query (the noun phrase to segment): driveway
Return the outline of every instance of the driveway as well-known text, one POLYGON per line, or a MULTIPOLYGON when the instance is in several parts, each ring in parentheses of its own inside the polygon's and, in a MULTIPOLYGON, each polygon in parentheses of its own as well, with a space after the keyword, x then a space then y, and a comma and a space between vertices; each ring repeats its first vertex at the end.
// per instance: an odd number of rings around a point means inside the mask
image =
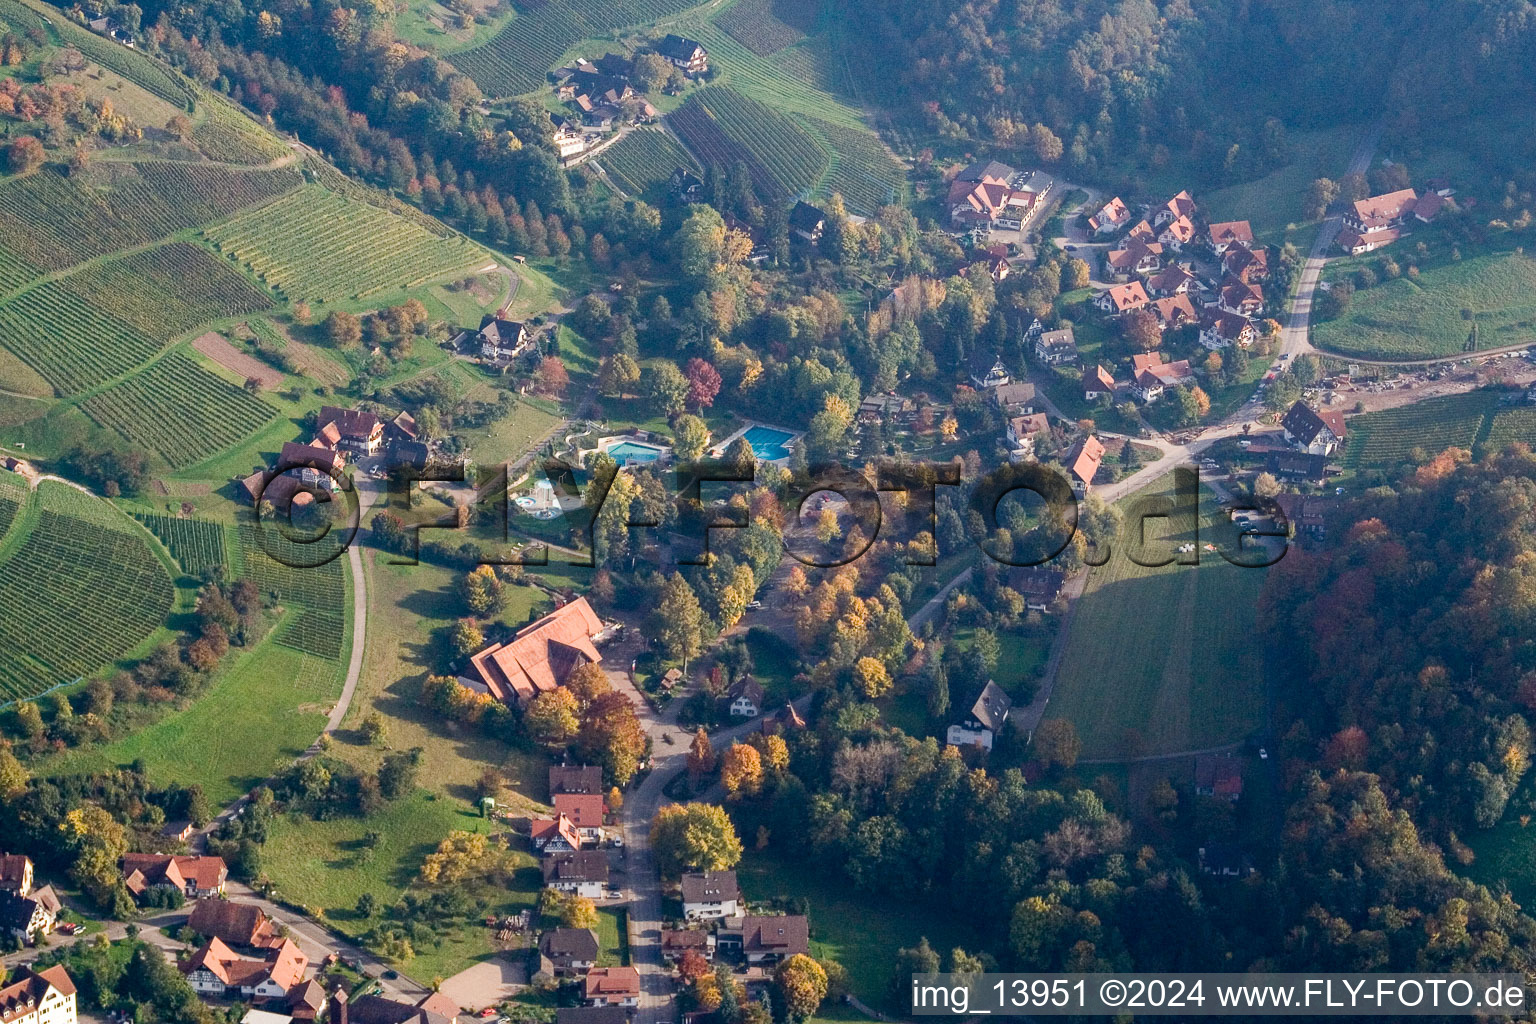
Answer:
POLYGON ((479 963, 445 980, 438 990, 452 999, 459 1007, 475 1010, 505 1001, 520 991, 528 982, 526 967, 520 956, 517 963, 500 955, 490 960, 479 963))

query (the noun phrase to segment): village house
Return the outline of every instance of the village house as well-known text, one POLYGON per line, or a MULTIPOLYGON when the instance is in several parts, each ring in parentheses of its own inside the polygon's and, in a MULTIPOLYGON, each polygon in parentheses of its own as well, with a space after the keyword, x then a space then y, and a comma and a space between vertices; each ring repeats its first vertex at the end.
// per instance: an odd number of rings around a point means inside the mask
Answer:
POLYGON ((203 899, 196 903, 186 925, 193 931, 208 938, 217 938, 228 945, 246 947, 267 947, 276 944, 272 922, 259 905, 219 899, 203 899))
POLYGON ((680 202, 685 204, 689 204, 700 201, 704 198, 704 181, 687 168, 676 168, 667 182, 670 194, 680 202))
POLYGON ((240 957, 216 937, 197 950, 181 967, 192 988, 200 994, 231 998, 281 999, 302 982, 308 959, 292 940, 285 939, 261 960, 240 957))
POLYGON ((1074 494, 1079 500, 1086 496, 1100 467, 1105 450, 1102 444, 1092 435, 1087 435, 1072 447, 1063 459, 1074 494))
POLYGON ((1246 317, 1252 317, 1263 315, 1265 304, 1262 289, 1257 285, 1243 282, 1235 278, 1228 278, 1221 287, 1216 304, 1226 312, 1246 317))
POLYGON ((1010 183, 1016 172, 1012 168, 994 161, 972 165, 959 173, 950 183, 948 195, 951 225, 958 231, 980 226, 1010 230, 1019 230, 1037 199, 1036 193, 1013 188, 1010 183))
POLYGON ((731 686, 726 696, 727 696, 730 717, 755 718, 760 712, 764 697, 764 690, 751 675, 744 675, 731 686))
POLYGON ((1165 330, 1175 329, 1198 322, 1199 316, 1188 296, 1183 294, 1179 294, 1153 300, 1149 308, 1157 319, 1160 329, 1165 330))
POLYGON ((1165 223, 1157 237, 1161 245, 1175 252, 1181 251, 1184 246, 1194 241, 1196 234, 1196 228, 1192 220, 1186 216, 1181 216, 1165 223))
POLYGON ((724 921, 716 935, 718 952, 743 956, 749 965, 775 965, 794 954, 809 954, 808 921, 806 917, 800 915, 746 916, 724 921))
POLYGON ((1339 248, 1350 255, 1361 255, 1389 245, 1402 237, 1402 231, 1393 227, 1382 227, 1361 233, 1348 228, 1340 232, 1337 241, 1339 248))
POLYGON ((1078 354, 1073 328, 1067 327, 1050 331, 1042 331, 1035 339, 1034 350, 1035 356, 1042 364, 1053 366, 1077 362, 1078 354))
POLYGON ((760 724, 760 731, 765 735, 771 735, 783 732, 804 730, 808 725, 791 703, 786 703, 782 708, 770 715, 762 716, 760 724))
POLYGON ((1130 222, 1131 212, 1120 198, 1116 195, 1088 219, 1088 228, 1095 235, 1112 234, 1130 222))
POLYGON ((546 855, 540 863, 545 887, 591 899, 600 899, 611 875, 608 857, 600 850, 584 850, 546 855))
POLYGON ((1328 455, 1299 450, 1274 449, 1266 453, 1265 469, 1281 480, 1291 482, 1302 482, 1321 485, 1331 473, 1337 474, 1339 468, 1330 464, 1328 455))
POLYGON ((600 947, 598 938, 593 930, 585 928, 554 928, 543 933, 539 941, 540 970, 555 977, 560 977, 583 974, 595 966, 600 947))
POLYGON ((1333 454, 1345 438, 1345 427, 1343 414, 1336 411, 1316 411, 1298 399, 1287 412, 1281 423, 1283 435, 1287 443, 1310 454, 1327 456, 1333 454))
POLYGON ((1196 204, 1187 190, 1181 190, 1162 207, 1157 210, 1153 217, 1154 226, 1160 226, 1180 219, 1193 220, 1197 209, 1196 204))
POLYGON ((587 147, 588 137, 577 122, 561 115, 551 114, 551 119, 555 126, 552 141, 558 155, 563 161, 582 153, 587 147))
POLYGON ((8 980, 0 980, 0 1021, 4 1024, 75 1024, 77 1018, 76 987, 63 966, 59 965, 41 970, 33 970, 25 966, 17 966, 8 980))
POLYGON ((1036 390, 1033 383, 1026 381, 1014 381, 1009 384, 998 387, 992 391, 992 401, 1006 415, 1019 415, 1033 412, 1036 398, 1036 390))
POLYGON ((1195 773, 1194 790, 1197 795, 1212 797, 1235 803, 1241 796, 1243 785, 1240 760, 1229 754, 1212 755, 1198 755, 1195 760, 1195 773))
POLYGON ((547 818, 535 818, 530 820, 530 840, 535 849, 541 852, 551 854, 577 851, 582 848, 583 839, 581 834, 570 819, 563 815, 547 818))
POLYGON ((1214 351, 1234 345, 1244 348, 1251 346, 1258 337, 1258 330, 1248 318, 1219 310, 1208 310, 1202 319, 1199 340, 1203 346, 1214 351))
POLYGON ((1011 374, 995 351, 978 348, 971 353, 969 364, 969 378, 977 390, 988 390, 1009 384, 1012 380, 1011 374))
POLYGON ((1131 391, 1143 402, 1149 405, 1159 399, 1167 388, 1180 386, 1193 381, 1194 373, 1187 359, 1165 363, 1161 352, 1133 355, 1133 366, 1134 378, 1131 391))
POLYGON ((1065 573, 1060 570, 1035 566, 1015 568, 1008 574, 1007 585, 1024 597, 1027 610, 1046 613, 1061 595, 1066 579, 1065 573))
POLYGON ((1048 416, 1044 412, 1022 415, 1010 418, 1007 423, 1005 432, 1010 448, 1010 459, 1015 462, 1026 461, 1033 457, 1037 437, 1042 434, 1049 434, 1048 416))
POLYGON ((1157 239, 1157 232, 1147 220, 1143 219, 1129 229, 1124 237, 1123 242, 1128 245, 1133 242, 1138 242, 1149 245, 1155 243, 1157 239))
POLYGON ((660 943, 663 960, 669 964, 674 964, 689 950, 695 951, 707 959, 712 959, 715 947, 715 937, 703 929, 662 929, 660 943))
POLYGON ((1208 228, 1206 241, 1211 250, 1218 255, 1222 255, 1234 246, 1250 248, 1255 240, 1248 220, 1237 221, 1212 223, 1208 228))
POLYGON ((708 54, 705 48, 697 41, 669 33, 656 43, 654 47, 655 51, 675 67, 690 76, 702 75, 708 71, 708 54))
POLYGON ((338 987, 332 997, 333 1009, 328 1024, 457 1024, 459 1009, 452 999, 439 992, 429 992, 414 1004, 376 995, 370 995, 349 999, 346 990, 338 987))
POLYGON ((485 314, 474 339, 482 358, 493 361, 507 361, 519 354, 527 344, 529 336, 524 322, 506 320, 495 314, 485 314))
POLYGON ((1012 700, 994 681, 988 680, 966 717, 960 722, 949 726, 946 735, 946 744, 959 747, 977 745, 989 751, 993 748, 995 735, 1000 733, 1011 712, 1012 700))
POLYGON ((12 892, 21 896, 27 895, 31 890, 34 880, 34 866, 29 857, 19 854, 0 854, 0 891, 12 892))
POLYGON ((1119 386, 1109 371, 1099 363, 1092 369, 1083 371, 1082 384, 1085 401, 1093 402, 1103 397, 1112 397, 1119 386))
POLYGON ((10 890, 0 891, 0 934, 7 933, 25 943, 31 943, 51 933, 62 910, 62 904, 51 885, 45 885, 21 894, 10 890))
POLYGON ((1268 278, 1268 250, 1262 247, 1253 249, 1238 246, 1230 248, 1223 256, 1222 263, 1223 270, 1226 275, 1244 283, 1252 284, 1262 282, 1268 278))
POLYGON ((490 644, 471 658, 471 669, 493 698, 509 705, 523 706, 537 694, 554 690, 582 665, 602 662, 602 656, 594 645, 594 639, 604 634, 604 624, 583 596, 523 627, 509 642, 490 644))
POLYGON ((888 421, 898 424, 909 422, 916 412, 916 406, 912 399, 892 393, 870 395, 861 401, 857 413, 858 420, 862 423, 888 421))
POLYGON ((326 441, 332 441, 332 446, 339 446, 355 453, 372 456, 376 454, 383 441, 383 423, 375 413, 369 411, 323 406, 317 415, 316 428, 317 436, 326 441))
POLYGON ((178 856, 142 853, 128 853, 123 857, 122 868, 124 882, 130 893, 137 898, 154 886, 168 886, 181 889, 187 897, 195 899, 223 894, 228 872, 224 861, 220 857, 200 856, 178 856))
POLYGON ((1094 300, 1095 306, 1102 311, 1115 315, 1120 315, 1146 306, 1150 301, 1140 280, 1114 286, 1100 293, 1094 300))
POLYGON ((1155 297, 1163 297, 1188 294, 1198 289, 1198 279, 1183 267, 1176 264, 1170 264, 1148 279, 1144 286, 1149 295, 1155 297))
POLYGON ((1335 507, 1332 500, 1287 492, 1277 495, 1274 499, 1288 525, 1290 533, 1297 536, 1305 536, 1320 540, 1325 538, 1327 514, 1335 507))
POLYGON ((1106 251, 1105 259, 1105 274, 1109 279, 1119 282, 1126 282, 1134 276, 1145 276, 1158 271, 1162 268, 1163 245, 1159 242, 1148 243, 1138 239, 1129 239, 1123 248, 1106 251))
POLYGON ((808 245, 818 243, 824 231, 826 216, 824 211, 803 201, 797 201, 787 217, 787 225, 792 235, 808 245))
POLYGON ((556 794, 552 801, 556 816, 562 816, 569 819, 584 842, 595 842, 601 839, 604 816, 604 800, 600 794, 556 794))
POLYGON ((602 770, 600 766, 578 766, 552 765, 548 770, 548 780, 551 799, 558 794, 599 794, 603 793, 602 778, 602 770))
POLYGON ((733 917, 740 914, 740 894, 736 873, 730 870, 688 873, 681 875, 681 897, 685 919, 692 921, 733 917))
POLYGON ((1413 215, 1416 220, 1423 223, 1432 223, 1443 209, 1447 202, 1446 197, 1437 191, 1428 191, 1419 197, 1414 206, 1413 215))
POLYGON ((1353 202, 1342 217, 1344 227, 1360 235, 1381 229, 1401 227, 1414 213, 1419 197, 1413 189, 1407 188, 1353 202))
POLYGON ((591 1006, 611 1006, 634 1007, 639 1005, 640 979, 637 969, 631 966, 591 968, 586 975, 584 989, 584 1001, 591 1006))

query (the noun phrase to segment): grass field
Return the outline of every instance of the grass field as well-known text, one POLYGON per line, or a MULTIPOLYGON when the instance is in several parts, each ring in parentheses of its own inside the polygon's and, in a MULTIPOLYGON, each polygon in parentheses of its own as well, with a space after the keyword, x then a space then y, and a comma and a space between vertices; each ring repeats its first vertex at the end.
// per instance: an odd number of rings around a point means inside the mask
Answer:
POLYGON ((1478 328, 1478 348, 1485 349, 1536 341, 1536 258, 1512 250, 1423 266, 1417 281, 1404 276, 1355 293, 1348 309, 1340 318, 1313 324, 1312 342, 1326 351, 1369 358, 1410 360, 1417 357, 1450 356, 1464 352, 1475 320, 1478 328))
MULTIPOLYGON (((1200 551, 1200 566, 1143 568, 1126 557, 1127 526, 1108 565, 1091 569, 1087 588, 1075 612, 1048 714, 1073 721, 1082 739, 1085 759, 1197 749, 1240 740, 1260 723, 1263 689, 1261 660, 1254 624, 1254 611, 1265 570, 1232 567, 1213 552, 1200 551)), ((1233 552, 1233 530, 1208 491, 1202 491, 1199 544, 1213 543, 1233 552)), ((1165 519, 1147 521, 1149 539, 1169 546, 1194 540, 1185 523, 1165 519)), ((1162 493, 1173 485, 1171 475, 1120 503, 1124 509, 1139 496, 1162 493)))
POLYGON ((354 299, 414 285, 455 270, 467 270, 478 261, 490 262, 489 255, 462 237, 438 237, 420 225, 376 206, 313 185, 265 208, 204 232, 219 250, 247 264, 259 278, 287 298, 321 300, 354 299))
POLYGON ((888 993, 896 951, 927 937, 932 947, 946 956, 956 946, 974 947, 974 933, 953 912, 925 905, 916 899, 899 900, 858 892, 821 865, 792 863, 766 852, 748 851, 737 869, 744 897, 757 901, 794 896, 807 900, 812 956, 837 960, 848 970, 851 992, 866 1002, 895 1010, 888 993))
MULTIPOLYGON (((1498 396, 1490 392, 1472 392, 1431 399, 1411 405, 1351 417, 1348 421, 1348 441, 1345 458, 1346 467, 1391 465, 1409 459, 1415 448, 1434 456, 1450 446, 1472 450, 1483 429, 1485 418, 1499 412, 1498 396)), ((1516 425, 1519 420, 1505 420, 1506 428, 1516 425)))
POLYGON ((1288 239, 1287 227, 1304 227, 1303 206, 1308 188, 1317 177, 1336 179, 1343 176, 1360 135, 1360 130, 1352 126, 1340 126, 1324 131, 1300 133, 1290 139, 1291 157, 1287 163, 1261 178, 1219 189, 1197 197, 1210 221, 1249 219, 1257 240, 1269 244, 1281 244, 1288 239))
POLYGON ((29 517, 30 532, 6 537, 6 559, 0 563, 0 701, 30 696, 95 672, 123 657, 159 628, 170 611, 175 590, 165 568, 134 525, 101 502, 58 483, 46 482, 38 490, 35 518, 29 517))
POLYGON ((48 762, 51 774, 85 774, 140 760, 147 764, 150 781, 156 786, 201 784, 213 807, 224 806, 298 757, 319 736, 329 710, 340 693, 343 671, 339 664, 299 653, 269 640, 250 650, 235 653, 204 694, 190 705, 118 741, 104 745, 77 749, 48 762))
POLYGON ((598 924, 597 931, 599 942, 598 966, 618 966, 629 965, 630 959, 627 926, 627 909, 620 908, 603 908, 598 911, 598 924))

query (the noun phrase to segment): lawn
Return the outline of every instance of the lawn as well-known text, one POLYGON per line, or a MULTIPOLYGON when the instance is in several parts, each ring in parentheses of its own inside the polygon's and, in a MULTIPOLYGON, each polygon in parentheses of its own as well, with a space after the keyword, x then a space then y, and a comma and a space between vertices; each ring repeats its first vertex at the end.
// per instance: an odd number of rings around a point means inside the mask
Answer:
MULTIPOLYGON (((1233 567, 1215 553, 1201 550, 1199 566, 1150 568, 1137 565, 1127 557, 1128 524, 1106 566, 1090 569, 1089 584, 1075 611, 1049 714, 1073 721, 1083 741, 1083 758, 1099 758, 1183 751, 1237 741, 1260 724, 1263 699, 1260 654, 1255 636, 1254 609, 1266 574, 1260 569, 1233 567)), ((1232 552, 1233 531, 1208 491, 1202 491, 1199 544, 1214 543, 1232 552)), ((1184 522, 1148 519, 1148 539, 1173 545, 1195 539, 1184 522)), ((1142 495, 1164 493, 1173 478, 1168 477, 1120 503, 1123 510, 1142 495)))
MULTIPOLYGON (((1464 837, 1476 856, 1475 862, 1464 872, 1475 881, 1486 885, 1497 893, 1502 884, 1507 885, 1515 901, 1528 910, 1536 904, 1536 829, 1529 820, 1523 822, 1512 814, 1493 829, 1477 831, 1464 837)), ((1518 798, 1511 802, 1511 808, 1520 802, 1518 798)))
MULTIPOLYGON (((1406 275, 1354 294, 1348 310, 1338 319, 1313 323, 1312 342, 1323 350, 1366 358, 1411 360, 1415 358, 1456 355, 1465 351, 1475 321, 1478 331, 1478 349, 1488 349, 1536 341, 1536 258, 1516 251, 1504 251, 1423 265, 1416 281, 1406 275)), ((1395 254, 1400 261, 1406 252, 1395 254)))
POLYGON ((1291 239, 1306 249, 1295 236, 1295 229, 1315 227, 1318 222, 1304 222, 1302 208, 1308 188, 1317 177, 1337 179, 1343 176, 1360 135, 1360 129, 1353 126, 1339 126, 1323 131, 1300 133, 1290 139, 1291 158, 1286 164, 1259 178, 1196 196, 1210 221, 1248 219, 1258 241, 1268 244, 1280 244, 1291 239))
POLYGON ((752 628, 748 632, 745 640, 753 662, 753 677, 765 688, 765 700, 769 706, 776 707, 782 702, 787 702, 798 696, 793 685, 798 660, 793 647, 776 634, 761 628, 752 628))
POLYGON ((976 935, 953 912, 909 899, 900 900, 854 891, 843 879, 819 865, 791 863, 764 852, 749 851, 736 869, 742 890, 748 900, 759 901, 795 896, 807 900, 812 956, 836 960, 847 969, 851 991, 864 1001, 900 1011, 888 998, 892 964, 898 949, 914 946, 926 935, 932 947, 946 957, 955 946, 974 947, 976 935))
POLYGON ((598 966, 621 966, 630 964, 630 957, 627 924, 627 909, 623 907, 599 909, 597 933, 599 942, 598 966))
POLYGON ((200 783, 213 806, 223 807, 301 754, 318 736, 341 689, 342 666, 287 648, 270 639, 252 650, 237 654, 204 694, 186 708, 111 744, 73 750, 46 764, 47 774, 85 774, 143 759, 153 785, 200 783))

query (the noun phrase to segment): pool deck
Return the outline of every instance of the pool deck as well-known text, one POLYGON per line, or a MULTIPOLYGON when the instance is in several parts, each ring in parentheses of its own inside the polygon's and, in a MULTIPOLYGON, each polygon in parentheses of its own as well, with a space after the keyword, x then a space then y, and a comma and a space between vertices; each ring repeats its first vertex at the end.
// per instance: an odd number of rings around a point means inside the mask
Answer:
MULTIPOLYGON (((779 446, 789 449, 804 436, 804 431, 798 431, 767 423, 752 421, 747 423, 710 449, 710 454, 715 457, 723 456, 730 444, 754 428, 762 428, 788 435, 779 446)), ((788 454, 780 458, 763 460, 771 464, 780 465, 787 463, 789 458, 788 454)))

